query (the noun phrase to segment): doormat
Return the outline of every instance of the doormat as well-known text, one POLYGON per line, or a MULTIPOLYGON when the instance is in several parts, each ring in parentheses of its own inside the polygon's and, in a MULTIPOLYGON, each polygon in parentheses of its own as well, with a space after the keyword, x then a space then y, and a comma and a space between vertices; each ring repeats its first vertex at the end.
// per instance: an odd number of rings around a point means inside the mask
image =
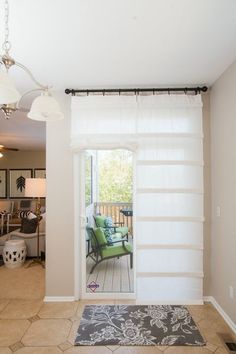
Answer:
POLYGON ((144 306, 132 305, 117 305, 113 306, 107 305, 87 305, 84 310, 75 341, 75 345, 102 345, 127 345, 125 346, 138 345, 140 346, 145 345, 150 346, 159 345, 168 346, 172 345, 179 346, 204 346, 205 342, 200 333, 196 325, 186 307, 182 306, 158 305, 148 305, 144 306))

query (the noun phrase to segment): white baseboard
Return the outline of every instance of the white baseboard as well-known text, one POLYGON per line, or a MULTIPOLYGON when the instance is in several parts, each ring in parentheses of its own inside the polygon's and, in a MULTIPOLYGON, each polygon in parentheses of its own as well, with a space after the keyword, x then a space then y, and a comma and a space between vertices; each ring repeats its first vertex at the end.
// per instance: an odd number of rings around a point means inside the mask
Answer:
POLYGON ((134 293, 83 293, 81 297, 81 300, 135 300, 136 298, 136 297, 134 293))
POLYGON ((210 302, 220 314, 235 334, 236 334, 236 325, 231 319, 228 315, 219 304, 213 296, 207 296, 202 299, 206 302, 210 302))
POLYGON ((44 302, 71 302, 75 301, 75 297, 73 296, 45 296, 44 298, 44 302))

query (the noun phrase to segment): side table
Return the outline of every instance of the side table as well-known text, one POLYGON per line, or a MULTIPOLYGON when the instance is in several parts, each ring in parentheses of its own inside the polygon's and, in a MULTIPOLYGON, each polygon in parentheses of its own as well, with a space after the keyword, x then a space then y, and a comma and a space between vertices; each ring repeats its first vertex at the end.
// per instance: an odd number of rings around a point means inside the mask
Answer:
POLYGON ((5 245, 3 249, 3 259, 6 267, 12 269, 21 267, 24 264, 26 256, 26 245, 24 240, 9 240, 5 242, 5 245))

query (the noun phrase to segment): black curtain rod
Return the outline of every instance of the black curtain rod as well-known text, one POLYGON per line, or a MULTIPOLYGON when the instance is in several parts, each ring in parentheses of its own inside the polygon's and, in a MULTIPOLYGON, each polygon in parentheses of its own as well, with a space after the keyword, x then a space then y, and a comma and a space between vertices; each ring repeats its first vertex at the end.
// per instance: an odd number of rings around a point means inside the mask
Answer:
POLYGON ((142 92, 152 92, 153 94, 156 92, 165 92, 169 93, 174 92, 181 92, 185 93, 190 92, 194 92, 195 94, 199 94, 202 92, 207 92, 208 88, 207 86, 204 86, 200 87, 188 87, 160 88, 134 88, 106 89, 68 89, 68 87, 65 91, 66 94, 72 94, 73 97, 76 93, 86 94, 95 93, 107 94, 105 93, 118 93, 116 94, 133 92, 134 94, 138 94, 142 92))

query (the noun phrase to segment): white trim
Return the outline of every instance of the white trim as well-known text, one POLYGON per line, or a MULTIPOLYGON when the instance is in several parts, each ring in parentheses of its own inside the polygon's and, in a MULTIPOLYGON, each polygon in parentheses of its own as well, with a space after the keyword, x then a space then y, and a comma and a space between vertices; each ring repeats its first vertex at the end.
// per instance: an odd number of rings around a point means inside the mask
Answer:
POLYGON ((89 293, 85 292, 83 295, 82 301, 83 300, 98 300, 96 299, 105 300, 121 300, 119 299, 135 300, 136 298, 136 297, 135 293, 113 293, 89 293))
POLYGON ((223 318, 225 321, 236 335, 236 323, 234 323, 227 313, 226 313, 213 296, 206 296, 204 297, 203 298, 204 302, 210 302, 215 308, 223 318))
POLYGON ((203 300, 193 300, 187 299, 185 300, 157 300, 159 301, 153 300, 136 300, 136 304, 139 305, 176 305, 203 305, 203 300))
POLYGON ((137 278, 144 278, 163 277, 182 277, 199 278, 203 278, 204 276, 205 275, 201 272, 137 272, 136 275, 137 278))
POLYGON ((136 226, 137 222, 136 219, 137 219, 136 215, 137 195, 136 191, 137 189, 137 182, 136 178, 137 174, 137 151, 133 152, 133 172, 133 188, 132 192, 133 202, 133 213, 132 222, 133 242, 133 283, 134 289, 133 287, 134 293, 134 297, 136 300, 137 296, 137 264, 136 259, 137 259, 136 255, 137 255, 136 249, 137 245, 137 239, 136 226))
POLYGON ((176 188, 155 188, 138 188, 136 191, 136 193, 140 194, 157 193, 175 193, 192 194, 204 194, 204 193, 202 189, 198 189, 176 188))
POLYGON ((78 233, 79 231, 79 224, 77 215, 79 200, 79 186, 77 182, 79 179, 79 159, 77 154, 74 154, 73 159, 73 166, 74 170, 73 173, 74 181, 73 179, 74 193, 75 196, 74 201, 74 296, 77 301, 79 298, 79 294, 80 290, 79 288, 80 282, 79 263, 79 259, 77 255, 79 254, 80 246, 78 233))
POLYGON ((86 295, 86 251, 85 247, 82 246, 86 244, 85 233, 85 223, 83 226, 82 220, 86 219, 85 186, 85 150, 82 151, 81 150, 78 156, 79 156, 80 173, 80 177, 78 181, 79 183, 79 188, 80 192, 78 198, 79 196, 79 202, 77 211, 80 217, 79 236, 80 251, 77 256, 78 257, 80 258, 80 275, 81 273, 80 282, 80 298, 84 300, 84 292, 86 295))
POLYGON ((183 244, 138 244, 136 247, 137 250, 148 249, 179 249, 196 250, 203 250, 203 245, 199 245, 183 244))
MULTIPOLYGON (((133 253, 133 260, 134 282, 134 291, 129 293, 122 293, 118 292, 110 293, 98 293, 100 292, 91 293, 87 292, 86 283, 86 259, 85 248, 81 246, 85 243, 85 233, 81 225, 79 226, 80 234, 76 236, 79 238, 79 252, 75 256, 76 258, 80 257, 80 291, 79 298, 82 300, 111 299, 115 300, 124 299, 136 299, 136 252, 133 253)), ((80 169, 79 179, 77 181, 79 187, 78 190, 78 194, 79 202, 75 211, 75 215, 80 215, 84 213, 85 199, 84 201, 85 195, 84 187, 85 185, 84 181, 85 177, 84 175, 83 160, 83 151, 78 152, 78 158, 80 169)), ((133 248, 135 251, 136 245, 136 231, 135 224, 136 220, 135 216, 136 204, 136 179, 135 181, 136 171, 135 169, 136 165, 136 154, 133 150, 133 236, 133 248)), ((115 148, 121 148, 118 146, 114 143, 115 148)), ((78 278, 78 270, 76 270, 77 274, 77 280, 78 278)), ((107 148, 104 149, 107 150, 107 148)))
POLYGON ((152 217, 146 216, 137 216, 136 219, 137 222, 149 222, 170 221, 174 221, 179 222, 183 221, 188 222, 197 222, 201 223, 205 221, 205 218, 203 217, 193 217, 175 216, 150 216, 152 217))
POLYGON ((76 301, 75 297, 73 296, 45 296, 43 300, 45 302, 71 302, 76 301))
POLYGON ((197 161, 191 160, 193 161, 183 160, 138 160, 137 163, 138 166, 144 166, 148 165, 152 166, 159 165, 178 165, 195 166, 204 166, 204 162, 202 161, 197 161))

